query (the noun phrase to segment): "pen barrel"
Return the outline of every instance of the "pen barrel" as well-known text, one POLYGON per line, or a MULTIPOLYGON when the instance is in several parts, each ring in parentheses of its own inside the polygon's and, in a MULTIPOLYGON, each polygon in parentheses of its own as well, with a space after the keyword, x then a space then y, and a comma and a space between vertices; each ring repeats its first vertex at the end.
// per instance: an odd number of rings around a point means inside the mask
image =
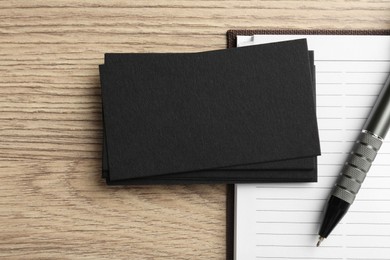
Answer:
POLYGON ((352 150, 341 172, 338 180, 336 183, 331 195, 339 198, 345 201, 350 204, 352 204, 372 164, 383 141, 379 138, 369 132, 363 131, 359 136, 358 140, 356 141, 352 150))
POLYGON ((363 130, 365 130, 384 139, 388 131, 390 124, 390 75, 385 83, 385 84, 380 93, 373 108, 372 109, 364 126, 363 125, 363 130))

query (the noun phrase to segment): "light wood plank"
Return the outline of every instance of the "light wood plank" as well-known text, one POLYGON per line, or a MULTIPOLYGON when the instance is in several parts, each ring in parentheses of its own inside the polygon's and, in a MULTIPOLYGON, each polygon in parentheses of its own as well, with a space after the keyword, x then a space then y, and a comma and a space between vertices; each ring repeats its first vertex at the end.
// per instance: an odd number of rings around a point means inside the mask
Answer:
POLYGON ((225 32, 229 29, 390 29, 390 1, 373 0, 351 1, 301 1, 295 0, 285 1, 231 0, 227 1, 191 0, 85 1, 48 0, 22 1, 0 1, 0 172, 2 179, 0 186, 0 258, 9 259, 225 259, 225 185, 194 185, 107 187, 101 178, 101 146, 102 136, 100 90, 97 66, 103 62, 104 52, 190 52, 226 48, 225 32))

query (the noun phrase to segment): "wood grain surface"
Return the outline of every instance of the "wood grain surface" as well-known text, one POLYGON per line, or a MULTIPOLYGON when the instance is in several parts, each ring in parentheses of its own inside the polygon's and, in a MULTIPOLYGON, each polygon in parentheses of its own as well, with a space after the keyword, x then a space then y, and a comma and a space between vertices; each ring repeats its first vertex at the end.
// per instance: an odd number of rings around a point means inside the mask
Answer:
POLYGON ((102 63, 104 52, 188 52, 226 48, 225 32, 229 29, 390 29, 390 1, 375 0, 353 1, 281 1, 237 0, 227 1, 193 0, 73 1, 0 1, 0 259, 225 259, 225 185, 194 185, 107 187, 101 177, 102 126, 98 64, 102 63))

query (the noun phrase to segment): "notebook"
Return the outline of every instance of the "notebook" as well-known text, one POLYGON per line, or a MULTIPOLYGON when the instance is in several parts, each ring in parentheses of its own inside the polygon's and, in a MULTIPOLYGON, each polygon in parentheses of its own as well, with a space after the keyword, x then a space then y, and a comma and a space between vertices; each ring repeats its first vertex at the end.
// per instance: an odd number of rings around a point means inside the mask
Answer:
POLYGON ((315 52, 316 79, 317 83, 317 111, 322 155, 318 160, 318 183, 248 184, 235 184, 235 259, 351 259, 390 259, 390 141, 385 141, 355 201, 346 216, 319 249, 315 247, 322 212, 332 187, 378 95, 390 72, 390 36, 344 35, 249 35, 245 36, 237 36, 237 47, 293 39, 307 38, 309 48, 315 52))

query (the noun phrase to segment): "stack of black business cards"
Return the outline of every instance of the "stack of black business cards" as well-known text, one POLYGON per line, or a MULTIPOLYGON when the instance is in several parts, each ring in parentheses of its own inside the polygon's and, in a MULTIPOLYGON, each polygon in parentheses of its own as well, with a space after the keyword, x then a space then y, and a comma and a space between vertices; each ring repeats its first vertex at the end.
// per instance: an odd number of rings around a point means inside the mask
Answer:
POLYGON ((100 66, 100 74, 102 93, 104 131, 103 154, 103 175, 109 184, 180 183, 239 183, 285 181, 315 181, 317 176, 316 157, 320 151, 315 108, 313 55, 308 51, 305 39, 240 48, 196 53, 130 54, 105 54, 105 64, 100 66))

